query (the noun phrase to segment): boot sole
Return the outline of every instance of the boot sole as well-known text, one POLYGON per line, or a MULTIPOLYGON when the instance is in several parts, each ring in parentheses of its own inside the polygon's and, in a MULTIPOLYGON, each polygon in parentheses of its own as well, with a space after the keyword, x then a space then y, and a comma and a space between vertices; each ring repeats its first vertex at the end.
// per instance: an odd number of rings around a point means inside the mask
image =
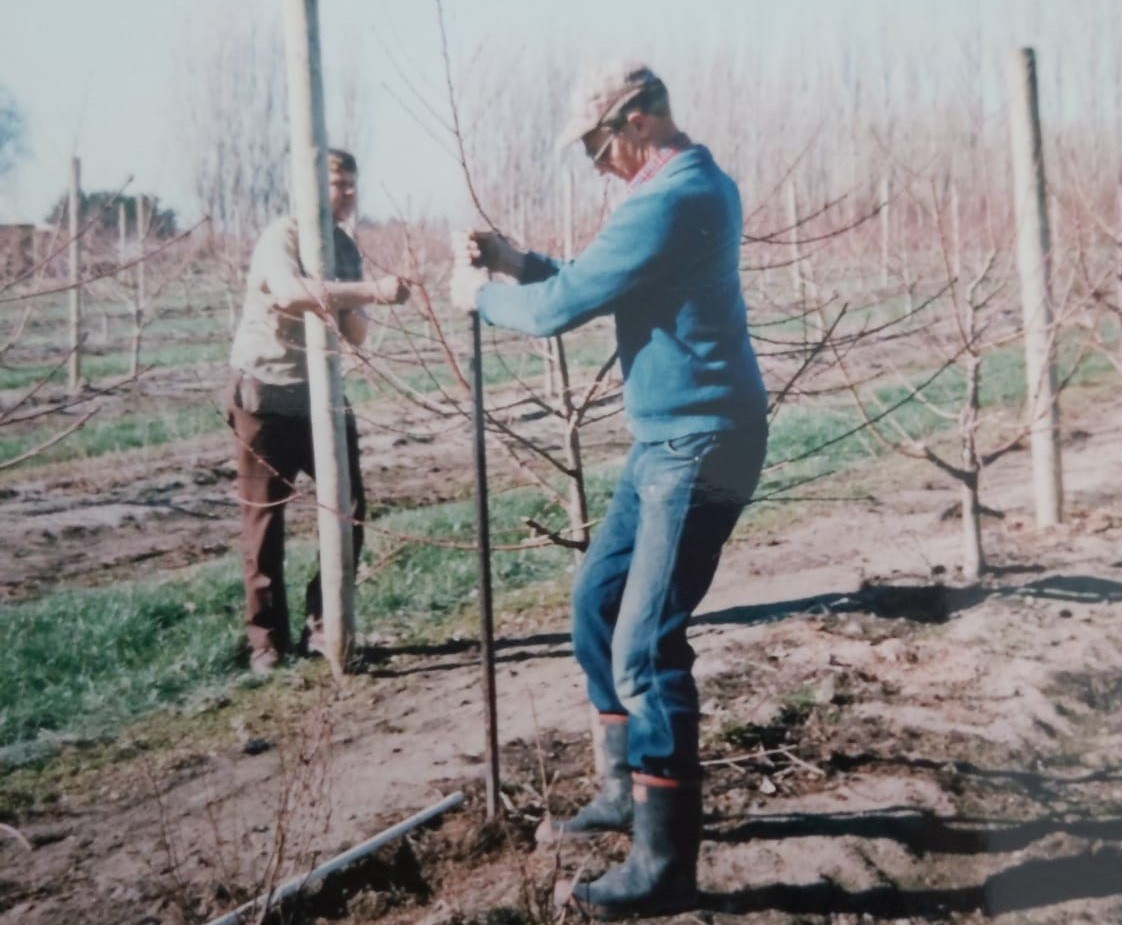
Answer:
POLYGON ((571 907, 586 917, 604 921, 620 921, 640 917, 653 917, 666 916, 697 910, 701 896, 695 891, 688 895, 651 903, 639 902, 625 906, 605 906, 582 900, 575 895, 575 888, 580 885, 569 882, 559 882, 555 887, 554 904, 556 908, 571 907))
POLYGON ((658 904, 629 906, 625 908, 606 907, 584 902, 571 895, 567 904, 586 916, 601 921, 619 921, 642 917, 661 917, 696 910, 698 906, 698 900, 696 896, 686 900, 676 900, 658 904))
POLYGON ((607 834, 620 833, 626 834, 630 832, 630 828, 624 827, 613 828, 605 827, 594 829, 570 830, 560 826, 548 826, 545 820, 535 829, 535 843, 540 846, 553 845, 565 842, 584 842, 607 834))

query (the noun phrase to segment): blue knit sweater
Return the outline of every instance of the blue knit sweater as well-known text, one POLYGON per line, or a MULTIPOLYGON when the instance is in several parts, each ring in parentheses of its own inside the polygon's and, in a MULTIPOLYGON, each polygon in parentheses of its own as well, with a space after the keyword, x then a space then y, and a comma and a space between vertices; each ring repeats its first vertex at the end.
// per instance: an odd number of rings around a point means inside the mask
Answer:
POLYGON ((766 412, 766 395, 749 337, 739 275, 739 247, 743 222, 739 195, 734 182, 718 168, 707 148, 695 145, 681 152, 648 181, 641 185, 614 211, 594 240, 576 259, 565 264, 534 253, 528 255, 520 286, 491 283, 482 288, 477 303, 481 317, 488 323, 540 337, 566 332, 597 316, 614 315, 624 386, 624 407, 632 433, 640 442, 658 442, 693 434, 760 424, 766 412))

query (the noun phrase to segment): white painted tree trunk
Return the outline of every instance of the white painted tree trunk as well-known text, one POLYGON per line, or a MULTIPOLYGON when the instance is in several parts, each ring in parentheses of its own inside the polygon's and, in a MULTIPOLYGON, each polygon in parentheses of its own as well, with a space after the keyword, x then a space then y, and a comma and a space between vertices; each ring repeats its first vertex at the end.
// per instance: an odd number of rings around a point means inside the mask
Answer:
POLYGON ((1023 318, 1037 525, 1041 527, 1057 524, 1062 518, 1062 478, 1059 442, 1059 413, 1056 392, 1055 347, 1050 274, 1050 244, 1041 128, 1039 119, 1035 57, 1032 48, 1014 49, 1009 62, 1010 119, 1013 156, 1013 173, 1017 229, 1017 255, 1022 294, 1023 318))
MULTIPOLYGON (((347 464, 344 401, 337 334, 311 311, 304 315, 317 493, 320 564, 326 656, 336 677, 342 676, 354 630, 354 574, 350 479, 347 464)), ((308 275, 322 280, 334 275, 333 223, 327 192, 326 133, 323 96, 317 0, 284 0, 294 211, 297 220, 301 261, 308 275)))

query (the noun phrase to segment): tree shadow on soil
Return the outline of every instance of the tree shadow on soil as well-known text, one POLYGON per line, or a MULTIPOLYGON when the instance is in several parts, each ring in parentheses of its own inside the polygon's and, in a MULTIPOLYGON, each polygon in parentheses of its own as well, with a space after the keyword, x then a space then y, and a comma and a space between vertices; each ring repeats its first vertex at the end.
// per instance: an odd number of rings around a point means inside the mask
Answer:
POLYGON ((980 911, 989 916, 1074 900, 1122 894, 1122 881, 1117 874, 1122 867, 1122 850, 1113 845, 1055 859, 1032 860, 1011 866, 975 884, 959 887, 913 890, 886 885, 852 892, 829 880, 807 885, 778 884, 744 889, 727 894, 704 893, 698 907, 708 911, 738 914, 776 910, 794 914, 864 914, 886 919, 907 918, 945 919, 947 913, 980 911))
MULTIPOLYGON (((478 639, 458 639, 441 643, 394 646, 360 646, 355 649, 356 668, 375 677, 399 677, 420 673, 463 669, 478 662, 481 648, 478 639), (387 667, 386 663, 396 656, 410 656, 441 661, 405 665, 399 668, 387 667)), ((528 636, 496 639, 494 643, 495 659, 496 664, 525 662, 532 659, 572 657, 571 639, 568 633, 540 633, 528 636)))
MULTIPOLYGON (((863 613, 889 619, 903 619, 919 623, 944 623, 959 611, 977 605, 988 598, 1020 596, 1062 602, 1091 604, 1122 602, 1122 583, 1093 576, 1057 576, 1024 583, 956 588, 940 584, 910 585, 867 581, 854 593, 826 593, 799 599, 733 607, 696 616, 691 624, 696 626, 764 624, 799 615, 863 613)), ((460 669, 477 660, 480 646, 477 639, 457 639, 441 643, 393 646, 366 645, 356 648, 356 668, 377 677, 399 677, 417 673, 460 669), (397 668, 386 666, 397 655, 441 660, 397 668)), ((572 653, 569 633, 539 633, 521 637, 506 637, 495 640, 496 663, 515 663, 541 658, 570 657, 572 653)))
POLYGON ((945 623, 957 612, 975 606, 992 597, 1024 597, 1068 603, 1097 604, 1122 602, 1122 583, 1093 576, 1079 575, 1056 575, 1028 582, 957 588, 936 583, 924 585, 893 584, 866 580, 855 593, 827 593, 799 599, 733 607, 695 617, 693 624, 698 626, 728 624, 762 624, 801 614, 822 615, 860 613, 891 619, 903 619, 921 623, 945 623))
MULTIPOLYGON (((1025 821, 1014 821, 967 817, 940 817, 931 812, 909 807, 889 807, 878 811, 857 813, 791 814, 756 817, 730 830, 707 832, 706 839, 720 843, 740 843, 752 840, 779 840, 802 837, 847 837, 894 840, 918 856, 933 853, 968 855, 1018 851, 1047 836, 1060 833, 1082 838, 1122 841, 1122 817, 1106 817, 1060 820, 1049 818, 1025 821)), ((1118 879, 1118 890, 1122 893, 1122 879, 1118 879)))

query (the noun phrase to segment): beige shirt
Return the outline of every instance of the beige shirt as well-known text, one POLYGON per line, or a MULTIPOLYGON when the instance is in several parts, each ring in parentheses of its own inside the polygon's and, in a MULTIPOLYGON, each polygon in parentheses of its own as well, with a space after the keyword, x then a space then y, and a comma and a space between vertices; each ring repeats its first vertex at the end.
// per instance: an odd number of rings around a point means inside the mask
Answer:
MULTIPOLYGON (((299 257, 299 245, 296 221, 289 216, 273 221, 262 233, 254 249, 247 278, 247 288, 242 314, 234 337, 231 355, 231 368, 248 374, 261 383, 284 386, 305 383, 307 379, 304 319, 302 315, 290 316, 277 311, 273 294, 278 282, 305 275, 299 257)), ((354 281, 362 278, 361 258, 354 241, 338 226, 334 237, 336 272, 333 279, 354 281)))

